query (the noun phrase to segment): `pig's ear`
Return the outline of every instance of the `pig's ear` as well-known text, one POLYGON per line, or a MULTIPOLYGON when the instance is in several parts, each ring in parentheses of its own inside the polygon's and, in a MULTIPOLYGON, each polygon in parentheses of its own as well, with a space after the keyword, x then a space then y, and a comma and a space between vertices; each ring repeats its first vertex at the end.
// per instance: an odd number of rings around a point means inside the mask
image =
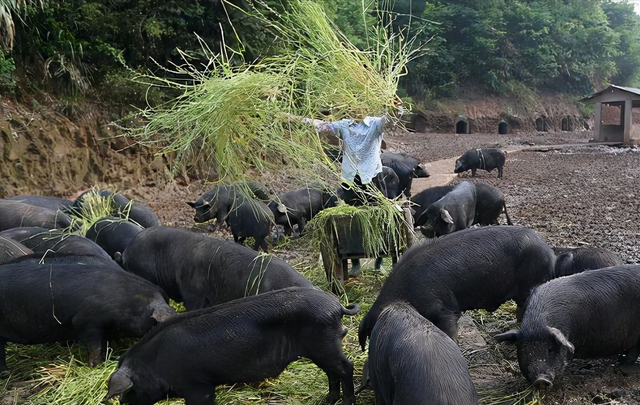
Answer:
POLYGON ((447 223, 452 224, 454 223, 452 218, 450 214, 445 208, 441 209, 441 218, 447 223))
POLYGON ((188 201, 186 202, 190 207, 195 208, 196 208, 196 202, 194 201, 188 201))
POLYGON ((547 326, 547 329, 560 345, 566 347, 570 354, 573 355, 575 350, 575 348, 573 344, 567 340, 567 339, 563 333, 558 329, 553 327, 547 326))
POLYGON ((516 342, 518 338, 518 331, 516 330, 511 330, 501 334, 495 335, 494 338, 498 343, 505 342, 516 342))
POLYGON ((110 399, 123 393, 129 390, 133 385, 130 374, 130 370, 127 368, 120 368, 111 375, 108 384, 108 393, 106 399, 110 399))

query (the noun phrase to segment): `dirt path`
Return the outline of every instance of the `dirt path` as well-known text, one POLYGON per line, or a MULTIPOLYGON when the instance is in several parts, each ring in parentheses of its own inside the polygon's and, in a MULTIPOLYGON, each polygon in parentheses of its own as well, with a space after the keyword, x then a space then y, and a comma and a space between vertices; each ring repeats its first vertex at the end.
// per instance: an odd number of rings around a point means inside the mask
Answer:
MULTIPOLYGON (((453 170, 457 158, 454 157, 426 163, 424 164, 431 177, 425 178, 417 178, 412 181, 412 194, 415 194, 425 189, 433 187, 446 185, 459 176, 453 170)), ((550 150, 559 150, 566 148, 585 146, 616 146, 621 144, 615 142, 593 143, 586 143, 578 143, 551 145, 513 146, 512 144, 501 149, 509 154, 525 150, 546 152, 550 150)))

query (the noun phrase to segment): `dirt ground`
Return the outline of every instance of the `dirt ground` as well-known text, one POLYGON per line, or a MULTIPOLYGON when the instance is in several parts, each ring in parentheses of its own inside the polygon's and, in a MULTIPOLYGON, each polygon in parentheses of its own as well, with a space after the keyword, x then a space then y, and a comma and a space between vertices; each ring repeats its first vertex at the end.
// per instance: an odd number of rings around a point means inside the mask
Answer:
MULTIPOLYGON (((584 131, 572 133, 469 134, 404 133, 385 137, 389 150, 406 152, 428 162, 460 156, 465 150, 482 147, 514 148, 529 147, 525 150, 508 153, 503 178, 498 180, 496 171, 489 173, 479 170, 477 178, 470 178, 470 171, 455 178, 453 183, 466 180, 487 183, 500 188, 506 197, 509 214, 514 224, 532 228, 540 232, 551 246, 597 246, 614 251, 629 263, 640 263, 640 149, 589 144, 593 132, 584 131), (550 148, 544 145, 574 145, 550 148)), ((508 310, 492 314, 474 312, 462 318, 459 343, 469 363, 472 376, 484 403, 516 404, 528 402, 517 395, 509 399, 505 395, 525 390, 528 385, 519 370, 514 346, 505 345, 497 346, 492 339, 493 335, 518 326, 508 310)), ((640 404, 640 375, 625 376, 615 365, 615 359, 574 360, 562 376, 556 378, 554 387, 537 404, 640 404)), ((208 187, 199 181, 187 185, 170 185, 169 193, 150 190, 130 190, 150 204, 159 215, 163 223, 206 231, 211 225, 193 225, 192 212, 184 201, 197 199, 208 187)), ((277 255, 292 261, 309 252, 279 251, 277 255)))

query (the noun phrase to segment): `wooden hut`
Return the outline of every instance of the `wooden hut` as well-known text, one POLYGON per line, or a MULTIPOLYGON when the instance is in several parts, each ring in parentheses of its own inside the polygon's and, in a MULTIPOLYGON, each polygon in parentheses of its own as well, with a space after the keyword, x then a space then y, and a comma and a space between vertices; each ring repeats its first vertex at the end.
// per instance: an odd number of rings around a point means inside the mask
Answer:
POLYGON ((640 89, 635 88, 610 85, 609 87, 581 100, 586 103, 595 104, 595 115, 594 142, 620 142, 626 145, 640 145, 640 89))

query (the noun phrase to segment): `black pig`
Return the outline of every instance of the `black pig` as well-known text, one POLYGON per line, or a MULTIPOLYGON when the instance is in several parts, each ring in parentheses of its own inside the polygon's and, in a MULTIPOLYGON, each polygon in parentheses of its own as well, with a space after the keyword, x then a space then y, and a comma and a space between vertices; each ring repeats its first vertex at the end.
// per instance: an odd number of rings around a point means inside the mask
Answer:
POLYGON ((72 224, 70 218, 62 212, 17 201, 4 199, 0 199, 0 231, 20 227, 31 227, 35 226, 50 229, 61 229, 69 227, 72 224))
POLYGON ((360 323, 359 332, 360 343, 364 349, 366 340, 385 306, 394 301, 405 300, 421 314, 455 340, 457 333, 457 321, 462 311, 473 309, 495 310, 506 301, 513 298, 518 306, 517 314, 520 320, 526 299, 533 288, 553 277, 555 255, 553 251, 536 231, 516 226, 497 225, 463 230, 410 248, 401 258, 385 281, 375 302, 360 323))
POLYGON ((359 310, 357 303, 344 308, 334 295, 318 290, 305 288, 290 288, 232 301, 215 307, 182 314, 155 329, 135 345, 119 359, 118 367, 109 380, 108 398, 119 395, 121 404, 151 405, 167 397, 184 397, 186 405, 214 404, 217 385, 261 381, 266 378, 278 376, 288 364, 302 357, 309 358, 326 373, 329 379, 329 402, 333 404, 340 396, 340 384, 342 383, 344 405, 355 404, 352 363, 346 358, 342 350, 341 340, 347 333, 341 322, 342 315, 355 315, 359 310))
POLYGON ((372 180, 372 184, 376 186, 381 192, 385 197, 392 199, 396 198, 401 193, 399 192, 400 186, 400 181, 398 176, 394 170, 386 166, 382 166, 382 172, 378 173, 372 180))
POLYGON ((31 205, 46 208, 55 211, 59 210, 63 211, 72 205, 73 201, 62 198, 50 196, 30 195, 20 195, 18 196, 10 197, 6 199, 9 200, 21 202, 31 205))
POLYGON ((394 153, 385 151, 381 153, 381 160, 383 165, 392 168, 399 178, 398 195, 404 194, 408 199, 411 195, 412 178, 419 177, 428 177, 430 176, 427 170, 421 166, 418 160, 414 157, 401 153, 394 153))
MULTIPOLYGON (((476 182, 474 185, 476 189, 476 209, 474 217, 473 224, 488 225, 498 224, 498 217, 504 211, 507 220, 507 224, 512 225, 506 209, 506 202, 503 193, 496 187, 484 183, 476 182)), ((453 184, 428 188, 411 197, 411 202, 414 203, 414 227, 424 226, 427 221, 427 216, 423 215, 429 206, 450 192, 454 188, 453 184)))
POLYGON ((429 404, 452 405, 469 405, 478 404, 478 397, 467 367, 467 363, 456 343, 448 336, 423 317, 411 306, 405 302, 394 302, 387 306, 380 315, 372 331, 369 349, 368 367, 369 383, 376 394, 376 403, 400 405, 429 404))
POLYGON ((241 183, 227 184, 223 183, 216 185, 195 201, 186 202, 188 205, 196 210, 194 221, 198 223, 203 223, 213 219, 217 219, 215 229, 219 229, 226 220, 229 213, 236 203, 236 199, 244 195, 248 198, 255 198, 266 203, 269 199, 269 192, 265 187, 258 183, 254 182, 241 183))
POLYGON ((477 169, 481 169, 490 172, 494 169, 498 168, 498 178, 503 177, 503 168, 506 158, 504 152, 498 149, 473 149, 465 152, 461 157, 456 160, 455 164, 454 173, 461 173, 471 169, 472 175, 475 178, 477 169))
POLYGON ((451 185, 441 186, 431 187, 421 191, 415 195, 411 196, 410 200, 413 204, 414 214, 413 213, 415 227, 423 226, 427 220, 427 216, 422 214, 426 211, 429 206, 444 196, 455 187, 451 185))
POLYGON ((251 249, 223 239, 213 238, 183 229, 161 226, 143 230, 134 237, 122 255, 116 255, 117 261, 126 269, 162 287, 172 299, 183 302, 188 310, 201 308, 247 296, 292 286, 312 287, 312 283, 286 262, 276 257, 265 255, 259 255, 251 249))
MULTIPOLYGON (((44 256, 54 253, 69 255, 92 256, 96 257, 108 262, 112 259, 105 250, 94 242, 84 237, 76 235, 63 233, 55 231, 38 232, 27 237, 18 237, 19 232, 10 232, 10 229, 5 235, 13 235, 12 239, 16 240, 32 250, 36 254, 44 256)), ((32 232, 36 232, 39 228, 31 227, 22 235, 27 235, 32 232)))
POLYGON ((282 225, 287 236, 291 235, 293 226, 297 224, 299 233, 302 234, 307 221, 311 219, 319 212, 326 207, 331 199, 330 195, 317 189, 304 188, 279 195, 276 201, 272 201, 267 205, 274 215, 275 224, 282 225))
POLYGON ((432 203, 422 215, 426 216, 426 220, 421 229, 422 233, 427 237, 442 236, 459 230, 468 228, 474 223, 476 212, 477 190, 474 184, 469 182, 462 182, 454 187, 450 192, 436 202, 432 203))
POLYGON ((28 255, 33 254, 33 251, 22 244, 12 239, 0 236, 0 264, 8 262, 20 257, 28 255))
POLYGON ((0 371, 6 370, 5 343, 35 344, 60 341, 76 340, 87 346, 90 354, 90 365, 102 363, 108 340, 124 338, 141 337, 155 325, 171 317, 175 312, 168 304, 168 299, 160 288, 115 266, 105 271, 102 265, 17 263, 0 265, 0 296, 2 300, 0 307, 0 371))
POLYGON ((144 229, 140 226, 131 222, 115 217, 105 217, 95 222, 86 232, 85 237, 91 240, 100 246, 111 258, 115 257, 116 252, 123 253, 130 242, 138 233, 144 229))
POLYGON ((565 367, 572 358, 599 358, 619 355, 620 364, 633 366, 640 352, 640 303, 640 265, 627 265, 589 271, 555 279, 541 285, 534 290, 529 298, 520 330, 506 332, 495 337, 498 342, 516 341, 520 368, 526 379, 540 388, 550 388, 555 377, 562 373, 565 367))
POLYGON ((606 267, 617 266, 625 264, 624 260, 615 253, 605 249, 590 247, 583 247, 579 248, 553 248, 556 254, 555 277, 565 276, 589 270, 598 269, 606 267))
POLYGON ((496 187, 480 182, 474 183, 477 192, 476 209, 474 224, 487 225, 493 225, 498 224, 498 218, 502 212, 504 212, 508 225, 512 225, 512 223, 507 212, 506 203, 505 198, 501 190, 496 187))

